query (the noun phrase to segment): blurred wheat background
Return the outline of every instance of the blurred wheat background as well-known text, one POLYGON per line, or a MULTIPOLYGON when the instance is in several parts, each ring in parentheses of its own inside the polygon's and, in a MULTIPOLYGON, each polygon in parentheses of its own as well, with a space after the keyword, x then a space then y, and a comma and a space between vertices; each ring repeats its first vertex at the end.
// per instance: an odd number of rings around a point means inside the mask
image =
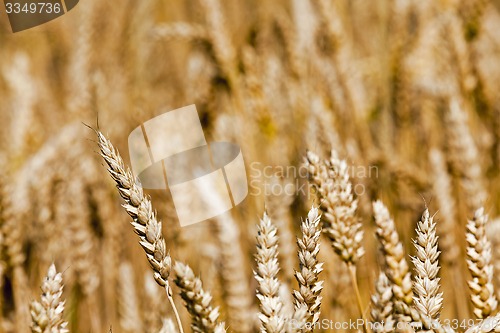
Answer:
MULTIPOLYGON (((206 332, 293 332, 281 322, 295 318, 301 322, 344 322, 361 318, 407 323, 424 321, 424 331, 500 331, 498 315, 492 327, 453 326, 453 320, 483 319, 496 315, 500 284, 500 188, 500 2, 483 0, 396 0, 364 1, 354 0, 226 1, 217 0, 133 1, 110 2, 83 0, 65 16, 35 28, 12 34, 4 10, 0 14, 0 122, 0 224, 0 332, 155 332, 180 332, 164 286, 169 287, 185 331, 206 332), (228 214, 181 229, 168 192, 140 190, 126 183, 126 170, 117 168, 117 148, 129 166, 127 136, 133 129, 154 116, 190 104, 196 104, 207 140, 236 142, 243 151, 250 187, 247 199, 228 214), (121 194, 106 169, 125 171, 113 175, 121 194), (156 282, 141 245, 154 265, 156 282), (98 136, 82 122, 102 132, 98 136), (294 172, 305 168, 308 174, 294 172)), ((356 331, 361 329, 318 327, 314 331, 356 331)), ((381 329, 366 327, 365 331, 394 332, 396 328, 381 329)))

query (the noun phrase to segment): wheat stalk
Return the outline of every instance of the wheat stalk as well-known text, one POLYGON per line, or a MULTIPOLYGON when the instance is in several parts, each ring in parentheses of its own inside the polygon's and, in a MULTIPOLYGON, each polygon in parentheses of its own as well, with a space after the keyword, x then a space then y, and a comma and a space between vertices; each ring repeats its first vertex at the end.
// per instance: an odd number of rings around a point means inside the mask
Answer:
POLYGON ((421 219, 418 223, 416 231, 417 235, 414 243, 416 250, 416 256, 411 258, 415 267, 416 276, 413 284, 415 296, 413 298, 415 307, 421 314, 426 316, 432 320, 439 318, 439 314, 442 307, 442 293, 439 292, 439 286, 440 278, 437 276, 440 269, 438 259, 440 252, 438 249, 438 238, 436 234, 436 224, 432 216, 430 216, 428 209, 425 209, 421 219))
POLYGON ((255 258, 257 264, 254 275, 258 283, 257 296, 260 302, 261 311, 259 317, 261 324, 261 332, 273 332, 280 333, 285 332, 285 328, 286 319, 284 315, 284 305, 282 300, 279 295, 281 284, 277 277, 279 271, 278 252, 278 242, 277 229, 272 223, 266 212, 260 222, 256 239, 257 241, 257 251, 255 258))
POLYGON ((495 294, 493 283, 493 266, 491 263, 492 254, 491 249, 491 244, 486 235, 486 225, 489 217, 484 213, 484 208, 479 208, 475 213, 473 219, 468 221, 466 238, 467 242, 467 264, 473 279, 468 282, 471 293, 471 298, 474 308, 474 315, 479 319, 484 319, 496 311, 498 303, 495 294))
POLYGON ((297 239, 299 263, 300 270, 295 272, 295 276, 299 286, 299 290, 294 290, 294 295, 296 308, 302 305, 306 305, 308 309, 307 321, 310 325, 307 326, 305 331, 310 332, 319 319, 322 296, 320 296, 323 286, 323 281, 318 281, 318 277, 322 270, 323 263, 318 263, 317 256, 320 249, 319 238, 321 234, 321 230, 320 221, 321 217, 317 207, 312 206, 306 219, 301 223, 302 238, 297 239))
POLYGON ((115 182, 116 182, 119 193, 126 203, 123 206, 127 212, 133 219, 132 225, 141 240, 139 242, 146 254, 148 261, 154 272, 155 281, 166 290, 167 296, 175 314, 180 333, 183 333, 182 325, 172 297, 172 292, 168 280, 171 270, 171 258, 166 249, 165 241, 162 235, 162 224, 156 219, 156 214, 153 210, 151 200, 143 194, 142 188, 137 184, 131 171, 125 165, 119 153, 109 140, 100 132, 100 131, 96 131, 98 138, 98 142, 101 154, 108 166, 108 171, 115 182))
POLYGON ((57 272, 54 263, 49 268, 48 272, 41 286, 42 294, 40 301, 33 301, 31 304, 32 330, 33 333, 66 333, 70 331, 67 328, 67 322, 64 321, 63 316, 65 302, 61 300, 63 290, 62 277, 61 273, 57 272))
POLYGON ((193 331, 197 333, 213 333, 224 329, 224 323, 217 323, 217 321, 219 314, 218 308, 213 308, 211 304, 212 296, 207 292, 203 290, 202 283, 200 279, 196 277, 190 267, 180 262, 176 262, 174 266, 174 270, 176 274, 175 283, 181 290, 180 294, 184 301, 187 309, 191 316, 192 320, 191 326, 193 331))
POLYGON ((395 325, 394 319, 392 315, 393 309, 393 304, 392 300, 393 296, 393 288, 392 284, 384 273, 380 273, 375 286, 375 293, 372 297, 372 306, 371 315, 375 324, 374 328, 374 332, 377 333, 393 332, 395 325))

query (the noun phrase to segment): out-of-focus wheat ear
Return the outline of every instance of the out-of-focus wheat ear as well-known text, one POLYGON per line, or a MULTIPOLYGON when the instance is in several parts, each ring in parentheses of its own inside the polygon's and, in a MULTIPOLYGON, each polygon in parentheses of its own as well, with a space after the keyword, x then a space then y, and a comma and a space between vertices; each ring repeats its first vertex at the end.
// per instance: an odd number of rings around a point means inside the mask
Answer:
MULTIPOLYGON (((120 278, 118 282, 118 299, 119 321, 121 328, 124 332, 139 332, 143 331, 143 327, 141 317, 139 311, 139 303, 134 278, 134 273, 131 264, 127 262, 121 262, 119 269, 119 274, 120 278)), ((150 311, 156 311, 159 309, 150 309, 150 311)))
POLYGON ((463 108, 459 99, 455 97, 451 99, 448 112, 446 114, 447 141, 449 157, 452 166, 455 172, 460 178, 460 184, 464 192, 464 201, 467 205, 468 213, 471 214, 483 205, 487 196, 482 176, 480 156, 469 127, 469 121, 467 112, 463 108))
POLYGON ((151 34, 154 38, 160 39, 167 42, 174 40, 178 40, 187 42, 191 42, 206 41, 208 37, 206 30, 203 26, 198 25, 184 22, 173 22, 175 23, 161 24, 157 25, 152 29, 151 34))
POLYGON ((23 224, 16 217, 9 194, 12 193, 4 178, 0 176, 0 227, 3 238, 7 264, 12 272, 12 284, 15 312, 15 323, 16 331, 20 333, 25 333, 29 332, 30 313, 29 304, 29 281, 23 266, 25 259, 25 255, 23 249, 24 240, 23 233, 23 224))
POLYGON ((418 312, 432 320, 438 319, 442 306, 443 300, 442 295, 439 291, 440 285, 440 278, 437 277, 440 269, 438 259, 440 252, 438 249, 438 238, 436 234, 436 224, 432 216, 430 216, 428 209, 425 209, 421 219, 417 224, 416 235, 414 242, 416 250, 416 256, 412 258, 416 274, 413 285, 414 289, 414 306, 418 312))
POLYGON ((11 158, 23 158, 30 141, 29 133, 31 128, 35 122, 35 105, 37 101, 39 93, 31 72, 33 66, 31 58, 24 52, 18 51, 13 54, 10 65, 2 70, 5 81, 12 90, 13 95, 12 99, 13 107, 16 111, 16 116, 12 118, 11 122, 8 127, 12 130, 9 134, 9 154, 11 158))
POLYGON ((115 182, 116 182, 119 193, 125 201, 124 207, 127 212, 133 219, 132 225, 136 233, 140 239, 140 244, 145 252, 148 261, 154 272, 155 281, 161 286, 165 288, 169 302, 175 314, 180 333, 183 333, 182 324, 172 297, 172 293, 168 279, 171 271, 171 265, 172 261, 170 256, 167 252, 166 245, 162 232, 162 223, 156 219, 156 214, 153 210, 150 198, 144 195, 142 189, 136 182, 135 178, 130 170, 126 168, 123 160, 118 152, 111 142, 100 131, 96 131, 99 146, 101 154, 108 166, 108 171, 115 182))
POLYGON ((69 231, 68 237, 71 245, 71 251, 69 251, 69 257, 71 261, 71 268, 76 274, 78 284, 85 298, 90 310, 95 312, 90 314, 90 323, 93 332, 101 329, 101 314, 99 298, 96 292, 100 284, 100 268, 97 262, 98 258, 96 254, 98 250, 95 237, 92 233, 91 227, 92 221, 92 212, 88 201, 86 185, 82 179, 75 179, 67 185, 63 194, 66 197, 59 201, 61 218, 67 221, 67 227, 69 231), (76 211, 75 207, 80 207, 76 211))
POLYGON ((143 331, 147 333, 155 333, 159 331, 162 326, 162 321, 164 324, 164 319, 163 317, 166 312, 165 304, 162 300, 161 295, 158 291, 158 286, 151 274, 146 273, 144 276, 144 299, 141 303, 141 312, 143 320, 143 331), (156 309, 155 311, 151 311, 151 309, 156 309))
POLYGON ((455 198, 453 196, 453 190, 450 176, 447 170, 446 162, 444 157, 440 150, 436 149, 432 149, 429 154, 429 160, 431 164, 433 172, 433 180, 432 185, 434 194, 439 207, 439 211, 441 216, 439 232, 438 232, 440 239, 440 247, 442 250, 442 259, 443 263, 456 263, 460 255, 460 249, 457 242, 457 238, 455 234, 456 224, 455 216, 456 216, 455 198))
MULTIPOLYGON (((100 184, 95 184, 90 188, 92 201, 96 208, 96 216, 103 231, 103 236, 101 248, 102 257, 101 262, 106 269, 102 270, 102 286, 111 285, 117 285, 119 278, 118 274, 120 261, 120 252, 123 232, 128 231, 121 227, 119 211, 120 207, 116 204, 112 189, 108 183, 101 182, 100 184)), ((104 301, 104 312, 103 316, 109 322, 116 322, 117 311, 116 306, 116 302, 117 292, 116 288, 103 288, 104 301)), ((160 297, 157 289, 155 294, 160 297)), ((156 283, 151 275, 151 280, 156 283)))
POLYGON ((169 318, 167 318, 162 320, 162 326, 158 333, 177 333, 174 322, 169 318))
POLYGON ((92 88, 92 79, 90 75, 93 58, 95 51, 92 44, 97 32, 94 24, 95 19, 94 15, 96 6, 93 2, 83 8, 79 17, 78 24, 78 28, 76 48, 73 54, 71 68, 72 88, 79 92, 78 94, 73 94, 69 106, 70 111, 75 112, 81 112, 91 110, 92 88))
POLYGON ((199 278, 195 276, 192 270, 189 266, 177 261, 174 266, 174 270, 176 274, 175 281, 176 285, 180 288, 180 293, 185 303, 186 308, 191 316, 192 320, 191 324, 192 330, 196 333, 212 333, 217 332, 221 329, 224 329, 223 324, 224 323, 218 324, 219 311, 218 307, 214 308, 212 306, 212 297, 209 292, 203 290, 202 282, 199 278), (222 328, 218 328, 218 326, 222 326, 222 328))
POLYGON ((294 290, 296 309, 302 305, 306 305, 308 309, 306 320, 310 324, 304 330, 310 332, 314 326, 319 320, 320 314, 320 309, 322 297, 321 292, 323 288, 323 281, 318 281, 319 274, 321 273, 323 264, 318 262, 317 258, 320 248, 319 240, 321 233, 321 227, 320 222, 321 216, 317 207, 313 206, 309 212, 307 217, 301 224, 302 237, 297 239, 299 263, 300 269, 294 273, 299 286, 299 290, 294 290))
POLYGON ((395 322, 392 315, 393 311, 393 304, 392 299, 393 297, 392 284, 384 273, 380 273, 375 286, 375 292, 372 296, 372 307, 371 314, 374 324, 374 333, 380 333, 393 332, 395 328, 395 322))
POLYGON ((261 332, 275 332, 277 333, 286 331, 286 318, 284 314, 284 305, 279 293, 281 285, 277 276, 279 271, 278 252, 278 242, 277 229, 272 223, 267 213, 264 213, 259 225, 256 239, 257 241, 257 251, 255 256, 256 264, 254 275, 258 283, 257 296, 260 302, 260 306, 261 310, 259 316, 261 324, 261 332))
POLYGON ((468 221, 466 237, 467 243, 467 264, 473 280, 468 281, 469 287, 471 291, 471 298, 474 308, 474 315, 479 319, 484 319, 496 312, 498 304, 493 284, 493 266, 491 262, 492 255, 491 250, 491 244, 486 235, 486 225, 489 217, 484 213, 484 208, 479 208, 475 213, 473 219, 468 221))
POLYGON ((256 312, 253 308, 253 296, 249 292, 250 286, 247 272, 243 263, 245 262, 245 255, 240 240, 240 230, 238 225, 229 212, 218 216, 216 219, 217 225, 217 237, 220 248, 221 264, 221 278, 224 284, 224 298, 226 306, 227 321, 228 325, 234 333, 248 333, 252 331, 253 327, 252 315, 256 312))
POLYGON ((54 264, 52 264, 49 269, 47 274, 41 286, 42 294, 40 301, 32 301, 31 306, 32 332, 37 333, 66 333, 70 331, 67 328, 67 322, 64 321, 63 316, 65 302, 61 298, 63 290, 62 275, 56 271, 54 264))
MULTIPOLYGON (((286 283, 290 284, 293 279, 293 273, 297 260, 295 253, 295 236, 293 232, 293 217, 292 219, 290 208, 295 197, 288 191, 281 191, 281 193, 277 195, 270 195, 268 201, 268 211, 269 211, 273 221, 277 228, 280 241, 279 244, 279 261, 282 268, 282 275, 286 283)), ((284 189, 288 189, 294 186, 291 181, 283 180, 273 177, 271 181, 271 186, 279 186, 284 189)))
POLYGON ((227 27, 220 0, 204 0, 200 2, 201 6, 205 12, 205 16, 207 24, 207 30, 209 39, 212 45, 215 57, 219 65, 220 65, 230 81, 230 84, 235 84, 236 79, 235 77, 236 73, 235 71, 236 51, 232 43, 227 27))
POLYGON ((330 240, 335 252, 347 263, 353 265, 363 256, 364 250, 361 243, 363 238, 362 226, 355 214, 357 209, 357 201, 354 197, 352 185, 349 178, 349 173, 348 166, 345 160, 338 159, 335 152, 333 151, 330 159, 322 162, 317 155, 308 150, 305 163, 308 170, 309 178, 321 204, 321 208, 324 212, 323 217, 323 231, 330 240))
POLYGON ((408 264, 406 260, 404 250, 399 238, 394 221, 390 216, 389 211, 380 200, 373 202, 373 212, 375 220, 377 226, 376 233, 378 239, 382 245, 381 249, 384 255, 385 265, 385 272, 388 279, 392 282, 393 296, 394 300, 401 301, 411 306, 413 298, 411 275, 408 264))

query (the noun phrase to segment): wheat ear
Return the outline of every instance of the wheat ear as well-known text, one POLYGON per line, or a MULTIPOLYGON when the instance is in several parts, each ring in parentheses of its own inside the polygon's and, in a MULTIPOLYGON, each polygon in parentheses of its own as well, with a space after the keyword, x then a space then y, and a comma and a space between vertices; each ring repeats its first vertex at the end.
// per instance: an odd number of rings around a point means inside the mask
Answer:
POLYGON ((65 302, 61 300, 63 290, 62 275, 56 271, 54 264, 52 264, 49 268, 48 272, 41 286, 42 294, 40 301, 33 301, 31 304, 32 330, 33 333, 68 333, 67 324, 63 319, 63 315, 65 302))
POLYGON ((345 160, 338 159, 335 151, 332 151, 330 159, 322 162, 319 157, 310 151, 308 151, 306 156, 305 165, 308 171, 308 175, 312 186, 315 190, 322 204, 321 207, 324 213, 324 221, 323 230, 331 242, 334 250, 347 265, 349 269, 350 276, 357 301, 358 309, 363 320, 365 333, 369 332, 368 323, 364 314, 364 308, 362 303, 356 276, 356 264, 360 258, 364 255, 364 250, 361 243, 363 238, 362 226, 356 216, 357 205, 357 201, 354 197, 347 164, 345 160))
POLYGON ((119 153, 110 140, 105 137, 100 131, 96 131, 98 138, 98 142, 101 154, 108 166, 108 171, 115 182, 116 182, 119 193, 125 201, 124 207, 127 212, 133 219, 132 225, 140 240, 140 244, 144 250, 147 258, 154 272, 155 281, 166 290, 167 296, 174 312, 179 326, 180 333, 183 333, 182 325, 172 297, 172 292, 168 280, 171 269, 171 258, 166 249, 165 241, 162 235, 162 223, 156 219, 156 214, 153 210, 150 198, 144 195, 141 187, 137 184, 133 175, 130 169, 126 168, 123 160, 119 153))
POLYGON ((374 333, 388 333, 394 331, 395 323, 392 315, 393 309, 393 301, 392 303, 393 293, 392 284, 384 273, 380 273, 375 286, 375 293, 372 297, 372 308, 371 315, 374 322, 374 333))
POLYGON ((306 305, 308 309, 308 313, 306 318, 309 325, 305 329, 306 332, 310 332, 319 319, 322 296, 320 296, 323 286, 323 281, 318 281, 318 277, 322 270, 323 263, 319 263, 317 258, 320 248, 319 239, 321 234, 320 215, 317 207, 313 206, 309 212, 306 220, 302 221, 301 225, 302 237, 297 239, 298 251, 300 270, 295 272, 295 276, 299 286, 299 290, 294 290, 294 295, 296 308, 302 305, 306 305))
POLYGON ((159 329, 159 333, 177 333, 174 322, 169 318, 167 318, 162 320, 162 326, 160 330, 159 329))
POLYGON ((430 216, 428 209, 426 209, 417 225, 417 236, 414 242, 417 254, 412 259, 415 268, 416 274, 413 286, 415 294, 414 299, 414 305, 417 311, 433 320, 438 318, 443 303, 442 293, 439 292, 440 280, 437 276, 440 269, 438 259, 440 252, 438 249, 438 238, 436 234, 436 224, 432 216, 430 216))
POLYGON ((496 311, 498 303, 495 294, 493 283, 493 266, 491 263, 492 254, 490 241, 486 238, 486 225, 489 217, 484 213, 484 208, 479 208, 475 213, 473 219, 468 221, 466 238, 467 242, 467 264, 473 279, 468 282, 471 293, 471 298, 474 308, 474 315, 479 319, 484 319, 496 311))
POLYGON ((29 332, 29 321, 30 317, 29 300, 29 280, 24 267, 26 257, 23 249, 25 232, 23 223, 18 218, 19 214, 14 207, 12 199, 10 195, 12 188, 6 184, 6 179, 0 176, 0 231, 3 236, 3 244, 7 265, 12 271, 12 287, 15 310, 15 327, 18 333, 24 333, 29 332))
POLYGON ((262 326, 260 332, 280 333, 285 332, 285 328, 286 319, 283 314, 284 306, 283 302, 279 295, 281 284, 277 277, 279 271, 278 252, 278 242, 277 229, 272 223, 266 212, 260 222, 256 239, 257 241, 257 251, 255 258, 257 266, 254 272, 254 276, 258 283, 257 296, 261 305, 261 309, 259 317, 262 326))
POLYGON ((408 305, 412 305, 412 296, 413 298, 411 275, 408 264, 405 258, 404 250, 399 238, 394 221, 390 216, 389 211, 381 201, 373 202, 373 212, 375 220, 377 226, 376 233, 378 239, 382 245, 381 249, 384 255, 385 265, 385 272, 392 285, 393 295, 394 301, 402 301, 408 305))
POLYGON ((125 332, 137 332, 144 331, 139 310, 139 302, 135 285, 133 266, 128 262, 124 261, 120 264, 119 271, 119 275, 120 277, 118 285, 119 294, 118 304, 119 316, 121 329, 125 332))
POLYGON ((330 159, 322 162, 319 157, 308 150, 305 164, 308 169, 309 174, 309 178, 321 202, 321 207, 324 212, 324 221, 323 230, 330 240, 335 251, 346 263, 354 265, 364 255, 364 250, 361 244, 363 236, 362 226, 355 215, 357 208, 357 201, 354 197, 347 164, 345 160, 340 160, 336 157, 336 153, 333 151, 330 159))
POLYGON ((479 208, 484 202, 487 196, 483 181, 481 172, 480 155, 470 130, 469 123, 468 113, 463 107, 463 103, 456 98, 452 98, 450 102, 449 110, 446 114, 447 144, 448 142, 449 156, 453 167, 460 177, 460 183, 466 198, 465 203, 470 214, 479 208))
POLYGON ((176 274, 175 283, 181 290, 180 294, 185 302, 186 307, 192 318, 191 326, 194 333, 212 333, 224 330, 224 323, 217 324, 217 321, 219 314, 218 308, 213 308, 211 304, 212 298, 209 292, 203 291, 202 282, 199 278, 195 276, 191 268, 187 265, 177 261, 174 266, 174 270, 176 274))

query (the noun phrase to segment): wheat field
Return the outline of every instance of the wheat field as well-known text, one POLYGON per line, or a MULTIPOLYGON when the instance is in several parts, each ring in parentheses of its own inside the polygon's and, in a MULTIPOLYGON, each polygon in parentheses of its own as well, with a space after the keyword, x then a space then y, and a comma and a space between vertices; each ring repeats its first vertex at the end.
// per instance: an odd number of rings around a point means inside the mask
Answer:
MULTIPOLYGON (((109 2, 81 0, 77 7, 52 22, 12 34, 4 11, 0 10, 0 122, 0 332, 36 333, 93 332, 197 333, 394 332, 500 332, 500 46, 500 2, 481 0, 301 0, 279 1, 249 0, 153 0, 109 2), (225 141, 239 145, 245 162, 248 190, 246 199, 230 211, 199 223, 182 227, 170 191, 143 188, 132 171, 127 137, 134 128, 162 113, 195 103, 207 142, 225 141)), ((207 188, 207 199, 217 200, 207 188)))

